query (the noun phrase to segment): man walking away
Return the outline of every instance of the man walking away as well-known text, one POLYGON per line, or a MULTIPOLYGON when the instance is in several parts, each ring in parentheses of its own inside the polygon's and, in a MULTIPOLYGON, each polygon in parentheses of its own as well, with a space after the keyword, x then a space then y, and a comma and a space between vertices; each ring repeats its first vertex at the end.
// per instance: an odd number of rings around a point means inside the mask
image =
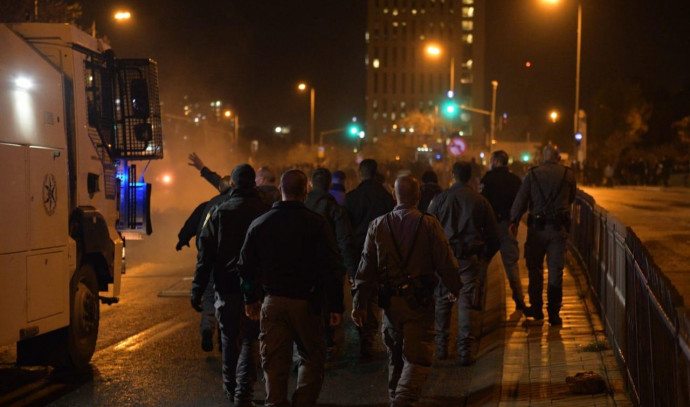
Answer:
MULTIPOLYGON (((307 195, 305 206, 315 212, 323 216, 328 222, 330 233, 334 233, 334 237, 343 263, 347 272, 348 277, 353 281, 359 258, 359 253, 356 254, 353 244, 351 226, 345 209, 338 204, 335 199, 328 191, 331 181, 331 174, 329 170, 324 168, 318 168, 313 172, 311 181, 312 189, 307 195)), ((326 327, 327 357, 332 357, 335 351, 334 330, 327 326, 326 327)))
MULTIPOLYGON (((199 250, 200 240, 199 236, 206 219, 206 215, 221 202, 229 197, 231 190, 231 180, 229 176, 225 176, 219 182, 220 194, 205 202, 197 206, 185 223, 178 234, 178 242, 175 250, 180 251, 185 245, 189 247, 189 243, 192 237, 197 236, 195 247, 199 250)), ((213 336, 216 329, 216 320, 214 303, 215 299, 213 277, 212 272, 209 281, 203 293, 203 297, 200 326, 201 344, 203 350, 209 352, 213 350, 213 336)), ((219 342, 219 348, 222 348, 219 342)))
POLYGON ((504 151, 500 150, 491 154, 490 171, 486 173, 481 182, 482 188, 482 193, 487 199, 491 205, 497 218, 500 243, 500 252, 505 271, 512 293, 512 297, 515 303, 516 310, 524 310, 525 306, 522 285, 520 278, 518 265, 519 255, 519 249, 517 239, 509 232, 510 218, 510 211, 522 181, 518 176, 510 172, 508 168, 508 154, 504 151))
MULTIPOLYGON (((429 206, 429 213, 438 218, 449 241, 459 265, 459 275, 462 287, 459 297, 458 314, 458 331, 457 346, 461 365, 466 366, 473 363, 472 346, 474 339, 471 330, 471 317, 470 310, 481 310, 483 289, 481 272, 484 264, 490 260, 499 248, 500 244, 496 219, 489 202, 469 185, 472 175, 472 166, 466 162, 456 162, 452 169, 455 182, 450 188, 436 197, 429 206)), ((453 303, 447 298, 448 288, 440 283, 437 289, 436 307, 437 353, 439 359, 448 358, 448 344, 451 312, 453 303)))
MULTIPOLYGON (((347 193, 346 198, 346 208, 353 226, 356 253, 362 253, 369 224, 374 219, 391 211, 395 205, 394 199, 386 190, 381 183, 375 180, 377 172, 377 162, 372 159, 364 159, 359 166, 359 174, 361 182, 357 188, 347 193)), ((360 341, 360 355, 366 359, 372 356, 373 341, 377 333, 378 322, 371 306, 367 309, 368 317, 364 325, 359 329, 360 341)))
POLYGON ((275 185, 276 177, 272 170, 268 167, 261 167, 257 172, 256 181, 257 189, 259 190, 263 200, 269 205, 271 205, 276 202, 280 201, 281 197, 280 191, 278 189, 275 185))
POLYGON ((454 301, 460 288, 457 273, 458 265, 441 226, 436 218, 424 214, 417 209, 420 194, 418 181, 410 176, 401 176, 396 180, 395 189, 398 204, 392 212, 377 218, 370 224, 363 253, 357 273, 352 318, 357 326, 363 326, 368 317, 367 306, 378 294, 379 304, 384 310, 383 325, 384 342, 388 350, 389 394, 391 406, 414 406, 419 398, 433 361, 434 313, 433 293, 437 282, 441 280, 450 293, 450 300, 454 301))
POLYGON ((260 320, 260 330, 261 354, 267 393, 265 406, 289 406, 287 385, 292 363, 293 341, 296 345, 300 359, 296 389, 292 398, 292 406, 315 406, 325 376, 325 356, 324 323, 322 315, 324 305, 330 314, 330 326, 339 326, 344 308, 343 302, 342 269, 337 251, 325 219, 304 206, 307 193, 307 177, 301 170, 289 170, 283 174, 280 185, 283 201, 275 203, 270 211, 254 221, 248 230, 238 265, 245 299, 245 312, 252 320, 260 320))
POLYGON ((420 200, 418 205, 419 211, 426 212, 430 203, 433 199, 436 196, 442 192, 442 189, 439 185, 437 176, 435 172, 431 170, 428 170, 423 173, 421 178, 422 184, 420 188, 421 193, 420 200))
POLYGON ((525 177, 511 209, 511 233, 516 237, 519 221, 529 206, 529 214, 527 222, 527 239, 525 245, 525 255, 529 276, 528 292, 531 306, 524 310, 525 316, 540 320, 544 319, 543 308, 543 265, 545 256, 548 270, 547 303, 549 322, 553 327, 563 325, 559 313, 562 303, 562 282, 567 235, 571 223, 570 208, 575 198, 576 188, 575 177, 572 170, 559 164, 560 156, 557 146, 549 144, 543 149, 543 163, 529 171, 525 177))
POLYGON ((254 187, 255 171, 247 164, 241 164, 234 169, 231 176, 233 187, 228 199, 217 206, 213 212, 207 215, 207 220, 201 232, 197 267, 192 285, 191 304, 195 309, 200 310, 201 295, 211 275, 214 280, 216 314, 221 332, 223 387, 227 397, 238 407, 253 406, 253 387, 256 380, 256 361, 258 357, 258 324, 245 317, 239 277, 236 267, 237 262, 247 229, 253 220, 268 210, 254 187))

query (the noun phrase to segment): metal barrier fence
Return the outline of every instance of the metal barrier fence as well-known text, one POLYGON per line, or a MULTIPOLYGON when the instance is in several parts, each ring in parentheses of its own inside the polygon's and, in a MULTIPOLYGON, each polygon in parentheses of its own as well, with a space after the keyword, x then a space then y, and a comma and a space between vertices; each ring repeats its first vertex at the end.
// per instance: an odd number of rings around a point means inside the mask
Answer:
POLYGON ((681 297, 653 260, 651 256, 631 228, 623 224, 604 209, 597 205, 592 197, 582 191, 578 191, 573 212, 573 226, 571 230, 571 249, 588 274, 589 282, 605 325, 608 339, 624 371, 631 399, 637 406, 690 406, 690 372, 689 319, 681 297))

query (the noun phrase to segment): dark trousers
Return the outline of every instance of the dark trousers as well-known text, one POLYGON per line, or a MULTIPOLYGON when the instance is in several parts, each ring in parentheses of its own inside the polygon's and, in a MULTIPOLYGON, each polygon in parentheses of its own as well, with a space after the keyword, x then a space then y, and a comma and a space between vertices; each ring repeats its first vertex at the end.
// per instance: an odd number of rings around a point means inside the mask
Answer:
POLYGON ((308 301, 283 297, 266 296, 261 310, 260 341, 260 349, 266 385, 266 407, 279 406, 315 406, 322 386, 325 374, 325 341, 324 322, 322 316, 311 312, 308 301), (288 380, 292 365, 293 343, 296 344, 299 361, 297 384, 291 404, 288 400, 288 380))
POLYGON ((391 306, 384 311, 382 324, 383 338, 388 354, 388 364, 389 378, 388 383, 389 395, 392 406, 404 406, 413 405, 419 399, 428 375, 431 370, 433 358, 434 323, 434 305, 414 310, 410 309, 402 297, 394 296, 391 300, 391 306))
POLYGON ((373 302, 367 303, 367 319, 365 322, 363 327, 358 329, 360 340, 361 347, 370 350, 376 338, 378 331, 379 323, 377 317, 379 309, 373 302))
MULTIPOLYGON (((474 337, 471 330, 471 304, 477 289, 481 289, 482 277, 481 273, 483 269, 475 257, 472 259, 459 259, 458 262, 460 267, 459 274, 462 286, 458 299, 458 327, 457 348, 460 355, 470 352, 474 337)), ((436 289, 435 298, 436 308, 435 312, 436 340, 437 348, 444 349, 448 346, 449 337, 450 321, 453 304, 448 298, 448 289, 440 282, 436 289)))
POLYGON ((213 278, 213 273, 210 273, 210 278, 206 288, 203 293, 202 310, 200 324, 200 332, 203 336, 204 331, 209 331, 212 336, 215 331, 217 318, 216 319, 215 300, 215 294, 213 278))
POLYGON ((543 230, 538 231, 533 227, 528 227, 527 238, 525 245, 525 257, 529 275, 528 293, 531 307, 538 309, 543 308, 543 288, 544 272, 543 267, 545 256, 548 270, 547 301, 548 299, 547 309, 550 315, 558 315, 562 302, 562 283, 565 253, 566 233, 561 227, 557 229, 551 225, 546 225, 543 230))
POLYGON ((244 302, 241 294, 220 295, 216 292, 216 310, 221 334, 222 354, 222 374, 224 383, 228 392, 232 393, 234 388, 234 396, 236 401, 251 401, 253 397, 253 387, 257 379, 258 345, 258 339, 259 323, 246 317, 244 310, 244 302))

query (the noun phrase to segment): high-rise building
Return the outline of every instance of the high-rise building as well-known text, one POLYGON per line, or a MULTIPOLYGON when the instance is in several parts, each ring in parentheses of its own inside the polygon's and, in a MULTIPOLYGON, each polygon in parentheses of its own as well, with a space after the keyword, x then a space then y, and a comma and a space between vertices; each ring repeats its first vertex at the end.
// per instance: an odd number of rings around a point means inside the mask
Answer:
POLYGON ((368 0, 367 29, 365 36, 367 45, 366 66, 366 126, 368 142, 375 143, 396 138, 408 146, 436 143, 443 136, 461 132, 468 142, 476 144, 484 142, 489 120, 482 115, 461 111, 449 118, 441 112, 448 101, 449 90, 453 92, 453 104, 486 109, 484 94, 489 86, 484 79, 485 18, 485 0, 368 0), (419 121, 418 129, 413 127, 419 121))

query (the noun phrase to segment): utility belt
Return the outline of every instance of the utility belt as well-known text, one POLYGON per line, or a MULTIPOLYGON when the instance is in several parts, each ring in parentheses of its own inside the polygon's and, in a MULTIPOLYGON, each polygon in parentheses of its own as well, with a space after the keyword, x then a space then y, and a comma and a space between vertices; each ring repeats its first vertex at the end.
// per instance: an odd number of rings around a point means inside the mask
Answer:
POLYGON ((379 284, 378 295, 378 306, 384 310, 390 307, 392 297, 402 297, 405 301, 410 309, 416 310, 416 309, 429 307, 433 302, 433 293, 438 282, 434 274, 427 274, 412 278, 410 276, 396 284, 391 284, 386 281, 379 284))
POLYGON ((569 212, 565 211, 562 211, 557 213, 548 215, 546 214, 534 214, 536 215, 529 214, 527 221, 528 227, 531 227, 538 231, 544 230, 546 225, 551 225, 554 229, 559 230, 563 227, 568 233, 571 225, 571 217, 569 212))

